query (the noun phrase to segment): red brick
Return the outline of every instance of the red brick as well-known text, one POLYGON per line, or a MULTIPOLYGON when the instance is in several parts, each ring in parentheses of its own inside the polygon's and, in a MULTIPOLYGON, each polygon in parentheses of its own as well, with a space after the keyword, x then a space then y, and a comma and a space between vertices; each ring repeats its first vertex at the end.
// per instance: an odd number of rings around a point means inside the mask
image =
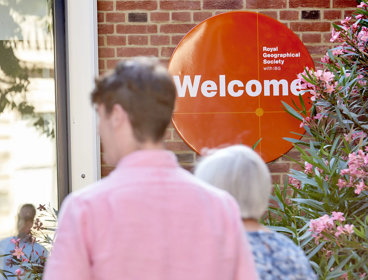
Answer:
POLYGON ((298 32, 307 31, 329 31, 331 27, 331 24, 328 22, 291 22, 290 25, 291 30, 298 32))
POLYGON ((318 55, 325 55, 326 52, 329 47, 327 46, 306 46, 308 50, 311 55, 315 54, 318 55))
POLYGON ((99 57, 102 58, 115 57, 115 49, 113 48, 101 47, 98 49, 99 57))
POLYGON ((129 36, 128 37, 128 44, 131 45, 147 45, 148 43, 148 37, 146 36, 135 35, 131 35, 129 36))
POLYGON ((186 33, 192 28, 196 25, 192 24, 165 24, 160 26, 160 32, 163 33, 186 33))
POLYGON ((323 33, 323 41, 329 43, 330 43, 331 36, 331 32, 327 33, 323 33))
POLYGON ((118 48, 117 51, 117 56, 120 57, 124 57, 141 56, 158 56, 158 49, 156 48, 150 48, 146 47, 142 48, 136 47, 125 47, 121 48, 118 48))
POLYGON ((199 22, 197 21, 202 21, 212 16, 212 12, 195 12, 194 11, 193 16, 194 21, 199 22))
POLYGON ((161 64, 162 65, 167 68, 168 68, 168 65, 170 60, 166 58, 160 58, 159 60, 161 64))
POLYGON ((186 170, 191 173, 193 173, 194 167, 194 165, 192 164, 180 164, 182 168, 186 170))
POLYGON ((98 66, 99 66, 99 70, 104 70, 105 68, 105 61, 101 59, 99 59, 98 66))
MULTIPOLYGON (((291 149, 286 155, 294 159, 299 160, 300 160, 300 153, 299 151, 295 149, 291 149)), ((286 158, 285 158, 285 160, 290 160, 286 158)))
POLYGON ((354 10, 345 10, 344 13, 344 18, 349 17, 353 16, 351 15, 356 11, 354 10))
POLYGON ((215 14, 216 15, 222 14, 228 12, 223 10, 221 11, 216 11, 215 14))
POLYGON ((302 39, 303 43, 321 43, 321 34, 319 33, 305 33, 303 34, 302 35, 302 39))
MULTIPOLYGON (((246 8, 249 9, 275 9, 286 8, 287 6, 287 1, 285 0, 260 0, 247 0, 246 3, 246 8)), ((293 0, 289 0, 291 1, 293 0)))
POLYGON ((150 18, 152 22, 160 22, 169 21, 170 19, 170 14, 167 12, 153 12, 151 13, 150 14, 150 18))
POLYGON ((190 22, 191 20, 191 13, 189 12, 172 12, 172 15, 171 16, 173 21, 190 22))
POLYGON ((199 10, 201 6, 201 5, 200 1, 192 1, 184 0, 186 1, 181 0, 181 1, 176 0, 174 1, 160 1, 160 9, 165 10, 199 10))
POLYGON ((126 36, 108 36, 107 39, 107 45, 112 46, 117 46, 126 45, 126 36))
POLYGON ((178 133, 176 129, 173 128, 173 139, 179 141, 179 140, 182 141, 182 139, 178 133))
POLYGON ((130 10, 156 10, 157 8, 157 1, 144 1, 140 0, 138 1, 134 0, 130 0, 132 1, 117 1, 116 4, 116 10, 121 10, 125 11, 130 10))
POLYGON ((268 164, 268 167, 271 173, 284 173, 288 172, 290 168, 290 164, 288 163, 273 162, 273 163, 268 164))
POLYGON ((297 170, 300 171, 304 171, 304 167, 303 169, 299 164, 293 163, 291 165, 291 169, 297 170))
POLYGON ((313 7, 326 8, 330 8, 330 0, 289 0, 289 8, 308 7, 313 7))
POLYGON ((341 19, 341 11, 339 10, 325 10, 323 13, 323 18, 329 20, 341 19))
POLYGON ((100 11, 97 15, 98 24, 99 23, 101 23, 105 21, 105 14, 101 12, 100 11))
POLYGON ((157 26, 155 25, 118 25, 120 24, 116 25, 116 31, 117 33, 128 34, 138 34, 153 33, 157 33, 157 26))
POLYGON ((343 8, 356 7, 357 5, 357 1, 355 0, 333 0, 333 7, 336 8, 343 8))
POLYGON ((259 13, 275 19, 278 20, 278 16, 276 11, 260 11, 259 13))
POLYGON ((299 11, 295 11, 283 10, 285 11, 280 11, 280 20, 298 20, 299 18, 299 11))
POLYGON ((241 0, 204 0, 203 4, 203 8, 206 9, 227 9, 225 10, 232 9, 242 9, 243 7, 243 1, 241 0))
POLYGON ((110 24, 98 24, 98 34, 110 34, 114 33, 114 25, 110 24))
POLYGON ((161 50, 161 57, 171 57, 172 54, 175 49, 176 48, 170 47, 163 47, 161 50))
POLYGON ((166 141, 172 141, 173 137, 172 138, 173 130, 174 129, 167 129, 164 136, 163 140, 166 141))
POLYGON ((323 56, 317 56, 319 57, 313 56, 312 59, 314 64, 317 69, 318 69, 322 68, 320 67, 321 63, 321 57, 323 56))
POLYGON ((184 142, 180 141, 181 142, 165 142, 164 144, 167 149, 173 151, 191 151, 191 150, 184 142))
POLYGON ((174 35, 176 36, 172 36, 171 40, 171 44, 174 45, 180 44, 179 43, 182 39, 184 35, 174 35))
POLYGON ((281 180, 281 176, 278 174, 272 174, 272 183, 275 184, 280 184, 281 180))
POLYGON ((176 153, 176 155, 177 159, 180 164, 186 164, 184 165, 192 164, 193 166, 194 162, 194 155, 196 155, 192 152, 193 153, 187 152, 183 153, 176 153))
POLYGON ((107 13, 106 16, 106 21, 109 22, 125 22, 125 14, 123 13, 107 13))
POLYGON ((116 65, 120 60, 118 59, 109 59, 106 61, 107 67, 108 70, 114 69, 116 65))
POLYGON ((170 44, 170 37, 166 35, 151 35, 150 37, 150 41, 151 45, 166 45, 170 44))
POLYGON ((100 11, 112 11, 114 7, 114 2, 112 1, 97 1, 97 10, 100 11))
POLYGON ((98 46, 105 46, 105 36, 98 36, 98 46))

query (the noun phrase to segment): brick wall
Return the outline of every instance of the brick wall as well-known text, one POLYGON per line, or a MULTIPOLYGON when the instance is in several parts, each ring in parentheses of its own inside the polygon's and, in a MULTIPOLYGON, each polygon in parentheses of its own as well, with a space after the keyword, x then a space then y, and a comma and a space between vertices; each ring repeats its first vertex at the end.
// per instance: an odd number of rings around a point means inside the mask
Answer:
MULTIPOLYGON (((330 40, 331 23, 338 22, 351 14, 357 4, 357 0, 130 0, 124 1, 98 0, 98 33, 99 55, 99 68, 101 74, 114 67, 117 61, 122 58, 140 55, 151 55, 159 57, 163 62, 167 63, 174 49, 184 35, 193 27, 207 18, 220 13, 236 10, 245 10, 262 13, 282 22, 298 35, 309 51, 316 64, 331 45, 330 40)), ((170 127, 165 138, 166 147, 175 152, 182 166, 188 169, 192 168, 197 159, 197 155, 181 140, 174 128, 170 127)), ((274 182, 283 182, 286 173, 291 167, 296 168, 285 156, 269 164, 274 182)), ((102 176, 108 174, 112 168, 102 163, 102 176)), ((292 150, 287 154, 292 157, 296 157, 298 153, 292 150)))

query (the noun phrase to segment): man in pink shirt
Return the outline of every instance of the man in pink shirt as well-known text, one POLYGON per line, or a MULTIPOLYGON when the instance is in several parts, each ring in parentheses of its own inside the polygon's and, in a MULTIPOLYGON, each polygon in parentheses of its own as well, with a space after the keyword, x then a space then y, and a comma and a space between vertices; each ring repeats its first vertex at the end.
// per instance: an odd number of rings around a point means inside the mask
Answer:
POLYGON ((71 279, 86 280, 96 279, 149 280, 196 280, 257 279, 251 251, 242 231, 240 216, 237 205, 231 196, 195 178, 188 172, 179 167, 175 155, 171 152, 164 150, 163 139, 173 111, 176 94, 176 88, 167 70, 154 59, 136 58, 119 62, 113 72, 99 79, 92 94, 92 102, 96 104, 99 117, 99 130, 106 163, 116 166, 115 170, 107 177, 80 192, 73 193, 66 198, 61 209, 56 240, 50 257, 47 262, 44 279, 49 280, 67 280, 71 279))

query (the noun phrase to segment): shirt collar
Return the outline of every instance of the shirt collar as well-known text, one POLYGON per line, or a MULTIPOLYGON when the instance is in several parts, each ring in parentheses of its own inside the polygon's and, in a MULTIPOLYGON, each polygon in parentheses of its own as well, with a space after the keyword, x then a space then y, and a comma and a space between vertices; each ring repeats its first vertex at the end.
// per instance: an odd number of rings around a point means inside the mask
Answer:
POLYGON ((149 149, 145 150, 141 150, 135 151, 127 155, 120 160, 117 165, 116 169, 131 167, 140 167, 144 166, 151 167, 178 167, 179 165, 175 154, 170 151, 162 149, 152 150, 154 149, 149 149))

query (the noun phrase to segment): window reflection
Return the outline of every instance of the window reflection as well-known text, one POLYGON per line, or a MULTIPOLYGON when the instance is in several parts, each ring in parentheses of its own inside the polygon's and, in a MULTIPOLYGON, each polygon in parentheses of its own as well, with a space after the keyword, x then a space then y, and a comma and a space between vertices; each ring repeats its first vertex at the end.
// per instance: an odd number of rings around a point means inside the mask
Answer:
POLYGON ((52 29, 51 0, 0 0, 0 143, 0 238, 14 234, 16 229, 16 216, 21 204, 30 203, 35 205, 51 203, 52 207, 57 208, 56 155, 55 130, 55 102, 54 59, 52 29))

